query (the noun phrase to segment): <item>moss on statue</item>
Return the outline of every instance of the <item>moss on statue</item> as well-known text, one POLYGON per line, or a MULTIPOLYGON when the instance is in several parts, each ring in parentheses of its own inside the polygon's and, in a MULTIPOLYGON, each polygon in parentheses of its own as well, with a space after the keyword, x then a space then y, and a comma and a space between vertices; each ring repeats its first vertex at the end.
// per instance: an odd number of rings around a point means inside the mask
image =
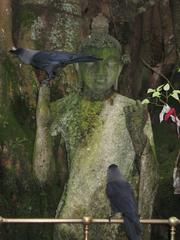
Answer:
POLYGON ((83 97, 77 93, 72 92, 64 98, 52 103, 51 106, 54 121, 51 128, 51 132, 52 136, 56 136, 61 133, 66 141, 67 149, 69 146, 68 154, 72 155, 77 146, 81 140, 85 141, 86 137, 87 136, 92 133, 93 130, 98 123, 98 117, 97 117, 100 112, 102 108, 102 101, 95 101, 93 102, 83 97))

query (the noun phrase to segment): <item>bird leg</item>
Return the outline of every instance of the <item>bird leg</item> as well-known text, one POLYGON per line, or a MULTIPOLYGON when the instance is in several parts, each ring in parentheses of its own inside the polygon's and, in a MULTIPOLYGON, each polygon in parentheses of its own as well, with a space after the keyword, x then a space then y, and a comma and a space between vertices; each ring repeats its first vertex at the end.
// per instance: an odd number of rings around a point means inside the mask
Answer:
POLYGON ((115 214, 116 213, 112 212, 108 215, 107 219, 108 217, 109 222, 111 222, 111 220, 114 216, 115 214))
POLYGON ((51 71, 52 72, 48 72, 48 78, 43 80, 41 83, 41 84, 50 85, 50 81, 54 78, 55 78, 55 73, 51 71))

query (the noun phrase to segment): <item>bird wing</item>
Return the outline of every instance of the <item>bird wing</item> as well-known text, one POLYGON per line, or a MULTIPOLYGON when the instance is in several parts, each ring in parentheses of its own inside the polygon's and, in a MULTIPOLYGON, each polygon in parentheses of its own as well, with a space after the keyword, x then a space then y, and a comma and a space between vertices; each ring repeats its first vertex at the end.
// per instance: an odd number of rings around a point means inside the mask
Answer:
POLYGON ((111 207, 112 205, 114 209, 116 209, 124 215, 128 217, 131 221, 139 225, 139 220, 136 202, 135 201, 133 191, 129 183, 125 181, 121 180, 123 181, 117 181, 109 182, 107 185, 106 192, 111 204, 111 207))
POLYGON ((59 51, 50 52, 52 51, 39 51, 38 53, 33 56, 31 64, 41 69, 47 68, 50 65, 55 65, 53 66, 59 65, 60 62, 62 62, 63 64, 64 60, 63 55, 61 55, 57 52, 59 51))
POLYGON ((67 65, 67 64, 79 62, 92 62, 97 61, 102 59, 92 56, 88 56, 80 54, 71 53, 62 51, 39 51, 38 53, 34 55, 32 61, 32 65, 37 66, 38 64, 40 68, 44 68, 51 64, 52 65, 58 65, 63 67, 67 65))

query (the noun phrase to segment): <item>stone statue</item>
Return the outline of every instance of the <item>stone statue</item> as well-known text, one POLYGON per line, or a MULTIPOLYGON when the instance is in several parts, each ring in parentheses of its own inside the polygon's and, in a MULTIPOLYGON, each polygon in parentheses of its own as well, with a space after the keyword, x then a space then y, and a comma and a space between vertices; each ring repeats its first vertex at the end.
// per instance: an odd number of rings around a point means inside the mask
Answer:
MULTIPOLYGON (((66 99, 59 100, 52 105, 52 110, 54 114, 54 121, 51 127, 51 132, 53 136, 62 135, 66 143, 69 177, 57 210, 56 218, 82 218, 86 215, 96 218, 107 218, 110 211, 110 206, 105 194, 106 177, 107 167, 111 164, 115 164, 119 166, 123 174, 132 185, 136 193, 139 207, 139 213, 142 218, 150 218, 152 213, 153 203, 157 186, 157 165, 150 119, 147 111, 140 103, 121 95, 112 90, 117 86, 118 78, 123 66, 121 46, 118 41, 108 34, 108 22, 101 14, 92 21, 92 35, 82 43, 81 51, 103 58, 103 60, 97 63, 79 64, 77 70, 82 89, 82 94, 74 93, 70 94, 66 99)), ((122 230, 122 226, 112 225, 92 225, 90 228, 90 240, 112 239, 126 239, 122 230)), ((60 225, 55 228, 54 240, 75 239, 83 239, 82 226, 72 225, 60 225)), ((144 232, 143 239, 147 240, 150 239, 150 230, 144 227, 144 232)))
POLYGON ((81 51, 85 53, 86 52, 93 55, 101 57, 103 60, 97 63, 80 64, 78 69, 79 77, 84 83, 83 89, 84 95, 88 96, 94 99, 103 99, 112 93, 112 85, 116 90, 117 86, 118 78, 122 69, 123 65, 122 58, 122 51, 121 46, 117 40, 109 35, 108 34, 108 24, 107 19, 100 15, 92 22, 92 35, 84 41, 81 47, 81 51))

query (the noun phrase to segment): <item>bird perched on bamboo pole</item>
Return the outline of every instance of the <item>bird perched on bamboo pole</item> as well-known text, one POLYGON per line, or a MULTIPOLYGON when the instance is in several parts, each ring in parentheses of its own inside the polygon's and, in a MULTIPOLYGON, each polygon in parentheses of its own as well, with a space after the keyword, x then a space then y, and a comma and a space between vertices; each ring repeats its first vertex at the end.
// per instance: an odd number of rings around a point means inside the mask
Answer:
POLYGON ((141 230, 141 226, 139 221, 139 217, 133 191, 132 188, 129 183, 125 180, 124 179, 117 165, 113 164, 108 167, 107 176, 107 181, 106 192, 108 199, 109 197, 112 213, 109 218, 109 219, 114 215, 119 212, 121 212, 124 220, 125 229, 127 236, 129 240, 140 240, 141 230))

